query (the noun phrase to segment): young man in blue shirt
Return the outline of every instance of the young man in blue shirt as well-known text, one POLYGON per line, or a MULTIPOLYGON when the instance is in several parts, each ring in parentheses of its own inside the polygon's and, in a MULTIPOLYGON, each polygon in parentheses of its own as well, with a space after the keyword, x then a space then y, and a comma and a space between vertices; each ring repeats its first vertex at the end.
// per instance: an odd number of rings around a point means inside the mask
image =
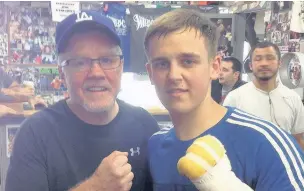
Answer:
POLYGON ((149 142, 149 162, 155 190, 162 190, 167 191, 176 190, 241 191, 253 190, 258 191, 300 191, 304 190, 304 155, 296 141, 285 132, 271 123, 234 108, 220 106, 210 97, 211 81, 218 77, 220 58, 216 56, 217 44, 217 34, 216 27, 200 13, 192 10, 179 9, 165 14, 156 19, 148 29, 145 38, 145 48, 148 58, 147 69, 151 80, 161 101, 170 113, 174 128, 165 128, 153 135, 149 142))

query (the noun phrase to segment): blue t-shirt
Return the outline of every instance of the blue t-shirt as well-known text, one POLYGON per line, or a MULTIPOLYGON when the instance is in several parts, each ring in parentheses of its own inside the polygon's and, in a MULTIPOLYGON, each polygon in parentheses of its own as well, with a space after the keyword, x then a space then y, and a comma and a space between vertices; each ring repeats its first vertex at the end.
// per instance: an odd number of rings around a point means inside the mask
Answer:
MULTIPOLYGON (((271 123, 234 108, 228 108, 228 111, 222 120, 218 124, 204 132, 200 137, 209 134, 219 139, 224 145, 231 163, 232 169, 238 178, 256 191, 304 191, 304 155, 294 138, 271 123)), ((154 191, 161 191, 186 190, 188 191, 197 190, 189 179, 178 174, 177 163, 180 158, 184 156, 187 149, 195 139, 187 141, 182 141, 177 138, 174 128, 164 128, 156 133, 150 138, 149 145, 149 160, 151 172, 154 184, 154 191)))
POLYGON ((126 22, 126 8, 127 7, 122 4, 118 3, 108 3, 108 10, 104 14, 113 21, 117 33, 120 38, 121 42, 121 46, 124 58, 124 72, 129 72, 130 70, 130 30, 126 22))

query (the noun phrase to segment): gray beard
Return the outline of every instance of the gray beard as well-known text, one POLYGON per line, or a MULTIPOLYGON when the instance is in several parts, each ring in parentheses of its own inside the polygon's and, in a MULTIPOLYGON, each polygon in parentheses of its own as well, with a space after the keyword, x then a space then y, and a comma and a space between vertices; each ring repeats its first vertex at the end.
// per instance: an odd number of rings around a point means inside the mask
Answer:
POLYGON ((94 103, 88 103, 84 101, 85 102, 81 104, 86 111, 93 113, 101 113, 106 112, 113 108, 115 104, 115 99, 112 104, 108 105, 108 107, 95 107, 94 103))
MULTIPOLYGON (((97 107, 93 102, 89 102, 85 100, 83 100, 79 98, 76 96, 74 96, 74 99, 70 99, 71 103, 76 104, 81 106, 87 111, 91 113, 101 113, 106 112, 110 110, 114 107, 116 100, 117 99, 113 99, 113 102, 106 107, 97 107)), ((68 93, 71 95, 73 95, 70 92, 68 93)))

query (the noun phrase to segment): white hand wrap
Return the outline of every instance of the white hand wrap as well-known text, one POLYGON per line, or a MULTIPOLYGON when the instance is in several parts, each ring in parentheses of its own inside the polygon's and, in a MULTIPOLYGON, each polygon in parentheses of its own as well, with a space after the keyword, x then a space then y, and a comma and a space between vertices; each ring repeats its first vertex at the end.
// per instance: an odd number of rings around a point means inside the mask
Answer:
POLYGON ((253 191, 250 187, 237 178, 232 170, 231 165, 229 159, 226 154, 226 150, 220 141, 212 136, 209 135, 196 139, 193 143, 187 150, 186 155, 179 160, 177 167, 180 174, 184 175, 190 179, 196 187, 198 189, 201 191, 253 191))
POLYGON ((226 154, 225 154, 224 158, 222 158, 218 164, 209 171, 200 178, 199 178, 195 180, 191 180, 198 190, 203 191, 254 191, 250 187, 237 178, 233 171, 231 171, 231 166, 228 158, 226 154))

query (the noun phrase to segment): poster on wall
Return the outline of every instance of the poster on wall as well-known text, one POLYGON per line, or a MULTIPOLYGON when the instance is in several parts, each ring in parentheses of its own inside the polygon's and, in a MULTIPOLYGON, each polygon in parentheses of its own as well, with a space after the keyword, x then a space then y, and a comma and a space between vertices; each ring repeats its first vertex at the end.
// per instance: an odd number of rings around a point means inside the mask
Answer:
POLYGON ((10 125, 6 126, 6 150, 7 150, 6 154, 8 158, 10 157, 12 152, 14 140, 19 127, 20 126, 15 126, 10 125))
POLYGON ((42 8, 37 8, 25 7, 21 8, 17 7, 11 11, 9 25, 10 31, 9 35, 10 39, 10 59, 10 64, 56 64, 55 41, 55 28, 56 26, 54 22, 52 22, 48 9, 42 8))
POLYGON ((64 19, 71 14, 75 13, 76 12, 80 11, 80 2, 71 2, 55 1, 51 1, 52 19, 55 22, 60 22, 64 19))
POLYGON ((131 64, 130 69, 132 72, 139 73, 145 73, 146 71, 145 64, 147 63, 147 59, 145 55, 144 48, 144 36, 147 29, 157 17, 171 10, 171 8, 156 8, 158 9, 150 8, 146 8, 143 6, 131 6, 129 7, 130 13, 127 18, 129 23, 130 23, 130 40, 131 38, 130 47, 130 62, 131 64))

